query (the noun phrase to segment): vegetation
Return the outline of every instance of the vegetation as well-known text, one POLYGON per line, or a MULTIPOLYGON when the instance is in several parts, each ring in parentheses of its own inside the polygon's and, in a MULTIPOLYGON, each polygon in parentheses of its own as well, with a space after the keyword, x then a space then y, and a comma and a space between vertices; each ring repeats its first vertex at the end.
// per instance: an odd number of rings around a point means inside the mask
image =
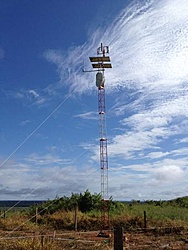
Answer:
POLYGON ((41 215, 48 214, 52 214, 58 211, 71 211, 75 210, 75 207, 78 207, 78 210, 84 213, 89 212, 93 210, 98 210, 100 209, 101 199, 101 195, 99 194, 93 194, 93 195, 88 191, 90 190, 86 190, 84 194, 80 193, 81 194, 73 194, 69 197, 64 196, 60 198, 58 197, 54 200, 53 201, 49 200, 39 205, 35 204, 36 205, 31 206, 30 212, 32 215, 35 210, 36 210, 36 206, 38 209, 38 213, 41 215))
MULTIPOLYGON (((0 219, 0 226, 1 238, 9 236, 15 236, 32 234, 37 232, 38 235, 42 235, 55 230, 59 232, 74 230, 75 226, 75 211, 77 211, 77 227, 78 231, 87 231, 100 230, 101 226, 101 216, 100 212, 101 202, 101 198, 100 194, 91 194, 87 189, 84 194, 72 194, 70 198, 65 196, 54 200, 49 200, 40 204, 33 205, 26 210, 9 211, 4 219, 3 213, 0 219)), ((138 229, 144 227, 144 210, 147 215, 147 228, 172 227, 186 227, 188 220, 188 215, 187 211, 188 207, 188 197, 184 197, 168 201, 152 201, 152 200, 143 202, 137 201, 133 201, 126 203, 111 200, 109 201, 110 215, 110 227, 113 228, 121 225, 126 230, 138 229)), ((42 243, 40 238, 36 238, 35 241, 31 238, 27 239, 20 239, 16 241, 9 241, 9 248, 7 246, 7 240, 0 240, 0 249, 39 249, 42 243)), ((60 249, 73 243, 52 242, 50 239, 47 244, 49 248, 41 248, 42 249, 60 249)), ((93 248, 91 243, 91 246, 83 247, 81 249, 103 249, 100 243, 93 248)))
MULTIPOLYGON (((168 227, 183 226, 185 227, 188 221, 188 215, 187 211, 188 205, 188 197, 183 197, 168 201, 148 201, 142 202, 133 200, 129 203, 118 202, 110 199, 109 203, 110 223, 112 228, 118 225, 122 225, 125 229, 140 228, 144 227, 144 211, 146 212, 147 218, 147 227, 168 227)), ((79 213, 78 214, 78 230, 96 230, 100 228, 100 214, 101 196, 97 194, 92 195, 88 190, 83 194, 74 194, 69 198, 66 197, 58 198, 53 202, 49 201, 39 206, 39 211, 43 215, 39 219, 39 223, 44 224, 53 225, 53 228, 67 230, 74 229, 74 216, 75 206, 78 206, 79 213)), ((33 214, 35 212, 31 210, 33 214)))

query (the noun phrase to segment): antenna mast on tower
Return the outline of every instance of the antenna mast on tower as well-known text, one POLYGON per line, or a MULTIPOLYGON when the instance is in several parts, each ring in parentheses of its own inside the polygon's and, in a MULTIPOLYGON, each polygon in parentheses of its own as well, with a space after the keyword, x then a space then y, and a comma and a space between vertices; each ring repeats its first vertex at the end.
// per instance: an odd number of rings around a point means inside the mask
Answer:
POLYGON ((100 231, 101 236, 105 235, 105 230, 109 229, 109 205, 108 182, 108 156, 107 149, 106 126, 106 120, 105 87, 105 81, 104 72, 106 68, 112 68, 112 66, 110 62, 110 57, 105 55, 110 53, 109 52, 109 46, 104 46, 101 42, 101 46, 97 49, 97 57, 90 57, 90 60, 92 64, 92 66, 94 70, 92 71, 98 71, 96 75, 96 85, 98 89, 98 105, 99 123, 99 127, 100 149, 100 158, 101 180, 101 198, 102 196, 101 205, 101 233, 100 231))

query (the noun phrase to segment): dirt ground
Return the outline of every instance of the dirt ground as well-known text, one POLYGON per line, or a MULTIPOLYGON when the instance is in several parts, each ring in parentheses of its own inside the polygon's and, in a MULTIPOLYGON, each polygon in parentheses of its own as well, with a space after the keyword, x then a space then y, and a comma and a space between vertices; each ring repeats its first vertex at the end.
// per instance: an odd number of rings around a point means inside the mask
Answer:
MULTIPOLYGON (((180 230, 176 231, 172 230, 149 230, 145 231, 141 230, 136 231, 132 231, 126 232, 124 231, 123 239, 123 243, 124 249, 134 250, 138 250, 140 249, 144 250, 155 249, 188 249, 188 230, 180 230)), ((51 232, 47 231, 49 232, 44 232, 44 239, 54 239, 54 242, 61 241, 64 247, 62 248, 67 250, 75 248, 80 249, 85 249, 94 250, 98 249, 105 250, 114 250, 114 236, 112 231, 108 233, 112 236, 108 238, 102 237, 98 237, 98 231, 92 232, 67 232, 61 231, 51 232)), ((18 232, 14 232, 14 235, 8 236, 14 238, 22 236, 29 237, 33 235, 41 240, 41 232, 35 232, 25 233, 16 231, 18 232)), ((1 231, 5 238, 7 233, 1 231)))
MULTIPOLYGON (((140 231, 124 232, 123 239, 123 243, 124 249, 137 250, 141 249, 145 250, 154 249, 186 249, 188 250, 188 231, 183 230, 181 231, 176 232, 172 231, 173 232, 166 231, 168 232, 162 231, 150 230, 148 231, 140 231)), ((71 236, 69 235, 64 235, 63 237, 71 238, 71 237, 79 241, 85 240, 97 243, 99 243, 105 248, 100 248, 103 249, 114 249, 114 237, 113 232, 110 232, 111 237, 108 238, 98 237, 98 232, 84 232, 86 233, 81 232, 77 232, 71 236)))
MULTIPOLYGON (((172 230, 167 231, 155 230, 151 230, 146 231, 140 231, 124 232, 123 239, 123 243, 124 249, 137 250, 141 249, 145 250, 154 249, 188 249, 188 231, 182 230, 178 230, 177 232, 172 230)), ((105 248, 108 249, 114 249, 113 245, 114 241, 113 239, 114 239, 113 233, 109 233, 111 234, 111 238, 106 238, 98 237, 97 231, 92 233, 87 233, 83 234, 81 233, 79 237, 80 238, 89 240, 103 243, 106 242, 109 248, 105 248)))
POLYGON ((143 250, 150 249, 188 249, 188 234, 181 233, 179 234, 170 233, 162 235, 159 235, 151 233, 145 232, 136 233, 131 232, 133 233, 126 233, 125 236, 124 245, 124 249, 128 249, 132 250, 143 249, 143 250))

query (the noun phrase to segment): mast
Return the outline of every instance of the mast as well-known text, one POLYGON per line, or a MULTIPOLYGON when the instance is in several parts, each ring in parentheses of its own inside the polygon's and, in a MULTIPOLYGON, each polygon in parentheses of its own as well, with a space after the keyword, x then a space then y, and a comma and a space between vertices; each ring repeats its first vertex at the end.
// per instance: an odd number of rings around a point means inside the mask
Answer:
POLYGON ((98 103, 99 125, 99 130, 100 152, 100 159, 101 181, 101 231, 100 233, 102 237, 105 233, 104 229, 105 230, 109 229, 109 204, 108 181, 108 153, 107 148, 106 125, 106 114, 105 91, 105 78, 104 73, 106 68, 112 68, 112 66, 110 62, 110 57, 105 55, 109 53, 109 49, 108 46, 103 46, 101 42, 101 46, 97 49, 97 57, 90 57, 90 60, 94 69, 97 69, 98 73, 96 75, 96 85, 98 89, 98 103))

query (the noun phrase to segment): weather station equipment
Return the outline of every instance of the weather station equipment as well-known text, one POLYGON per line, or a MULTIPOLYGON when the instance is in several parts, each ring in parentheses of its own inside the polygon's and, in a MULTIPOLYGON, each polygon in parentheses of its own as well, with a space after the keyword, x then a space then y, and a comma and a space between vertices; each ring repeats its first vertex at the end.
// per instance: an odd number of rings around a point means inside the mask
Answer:
POLYGON ((90 61, 92 64, 93 69, 89 71, 83 70, 83 72, 92 72, 97 71, 96 76, 96 86, 98 89, 98 104, 99 126, 99 130, 100 152, 100 159, 101 181, 101 229, 99 235, 99 236, 104 237, 108 236, 107 232, 106 232, 109 228, 109 203, 108 180, 108 156, 107 147, 106 124, 106 115, 105 92, 105 77, 104 75, 105 69, 112 68, 112 66, 110 62, 110 57, 105 55, 110 53, 109 52, 109 46, 104 46, 101 42, 101 46, 97 49, 97 56, 95 57, 89 57, 90 61))

